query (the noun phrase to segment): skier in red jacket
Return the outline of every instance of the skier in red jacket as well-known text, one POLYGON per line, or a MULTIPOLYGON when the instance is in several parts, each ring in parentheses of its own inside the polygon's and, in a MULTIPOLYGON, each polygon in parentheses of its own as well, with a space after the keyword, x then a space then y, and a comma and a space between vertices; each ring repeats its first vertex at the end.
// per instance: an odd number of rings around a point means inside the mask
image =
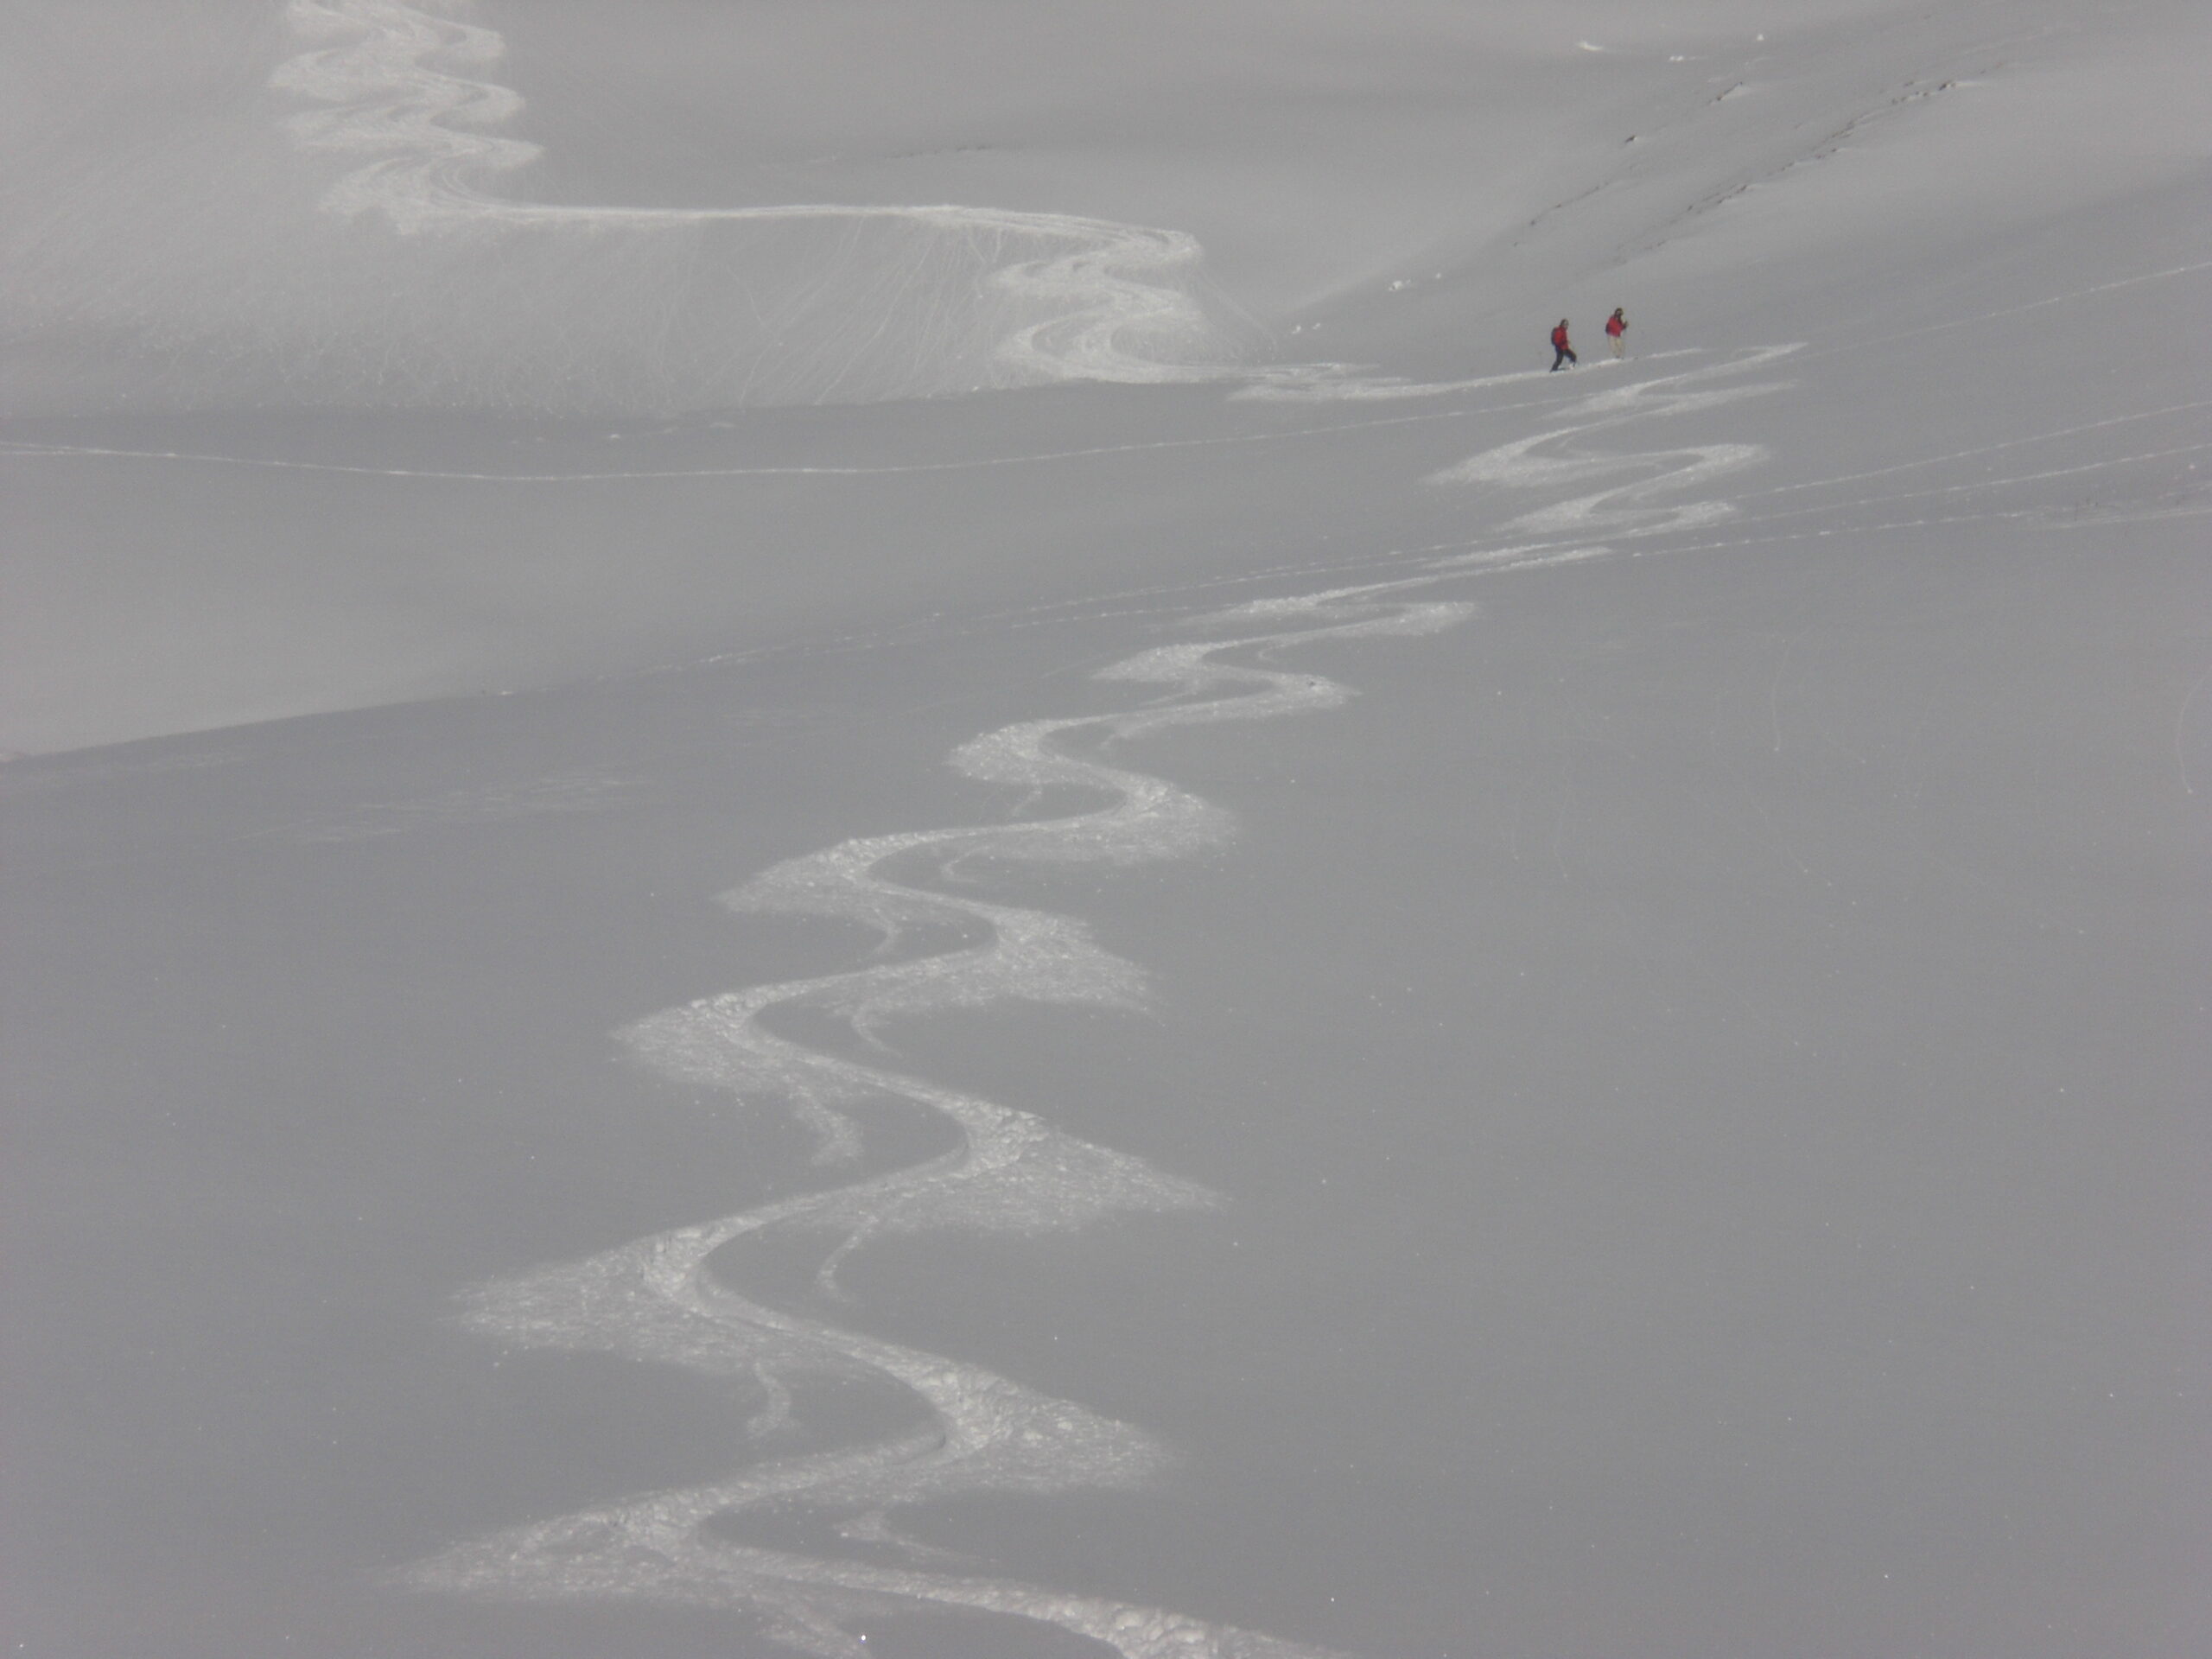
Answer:
POLYGON ((1551 367, 1555 372, 1566 363, 1580 362, 1569 342, 1568 320, 1563 317, 1552 332, 1550 339, 1555 353, 1554 360, 1551 367))
POLYGON ((1618 359, 1624 355, 1624 337, 1627 326, 1622 308, 1616 308, 1605 325, 1605 332, 1611 341, 1612 355, 1618 359))

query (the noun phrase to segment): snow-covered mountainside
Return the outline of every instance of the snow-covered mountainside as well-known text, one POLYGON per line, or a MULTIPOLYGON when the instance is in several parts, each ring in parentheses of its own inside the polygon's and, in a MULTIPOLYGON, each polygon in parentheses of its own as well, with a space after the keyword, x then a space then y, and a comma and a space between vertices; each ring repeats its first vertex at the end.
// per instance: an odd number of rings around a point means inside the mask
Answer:
POLYGON ((1 453, 12 588, 0 808, 8 1160, 9 1637, 34 1653, 869 1656, 2183 1655, 2212 1629, 2206 1554, 2207 801, 2212 799, 2212 393, 2194 318, 2212 290, 2207 20, 2179 3, 1429 7, 620 7, 212 0, 20 21, 1 453))

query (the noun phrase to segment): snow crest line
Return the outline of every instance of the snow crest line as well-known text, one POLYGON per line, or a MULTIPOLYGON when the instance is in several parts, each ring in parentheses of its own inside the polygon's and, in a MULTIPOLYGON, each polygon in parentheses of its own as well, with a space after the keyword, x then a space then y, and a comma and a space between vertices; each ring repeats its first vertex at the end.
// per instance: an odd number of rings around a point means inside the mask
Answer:
POLYGON ((856 921, 877 936, 870 962, 850 971, 734 991, 652 1015, 622 1033, 632 1049, 671 1077, 786 1106, 814 1133, 819 1166, 850 1166, 867 1154, 864 1113, 928 1116, 951 1131, 952 1148, 929 1159, 466 1293, 462 1323, 504 1344, 602 1351, 728 1377, 753 1392, 755 1451, 792 1437, 792 1384, 809 1376, 870 1377, 897 1385, 910 1408, 902 1426, 860 1445, 769 1459, 718 1483, 646 1496, 467 1542, 400 1574, 405 1586, 499 1597, 626 1597, 725 1606, 751 1613, 772 1638, 825 1659, 861 1659, 852 1624, 871 1614, 932 1603, 1039 1619, 1105 1643, 1128 1659, 1318 1659, 1320 1650, 1134 1604, 1063 1593, 955 1570, 967 1564, 895 1530, 894 1507, 971 1491, 1047 1492, 1138 1484, 1169 1465, 1168 1452, 1142 1432, 972 1365, 888 1342, 747 1294, 732 1281, 748 1238, 811 1239, 818 1256, 810 1302, 842 1303, 839 1268, 871 1239, 941 1228, 1024 1234, 1077 1227, 1107 1214, 1206 1207, 1217 1195, 1130 1156, 1077 1140, 1026 1111, 909 1076, 889 1066, 883 1028, 898 1018, 1007 1001, 1141 1007, 1142 973, 1096 943, 1082 921, 976 895, 995 867, 1080 862, 1129 865, 1187 855, 1230 838, 1230 816, 1187 791, 1110 760, 1116 746, 1173 727, 1266 719, 1341 706, 1352 693, 1325 676, 1266 665, 1274 652, 1314 641, 1432 634, 1471 613, 1465 603, 1389 600, 1350 590, 1254 602, 1205 620, 1237 632, 1151 648, 1102 670, 1098 678, 1162 690, 1133 711, 1020 721, 963 744, 950 764, 976 781, 1020 791, 1020 811, 1058 804, 1058 815, 852 840, 776 865, 722 897, 731 909, 856 921), (773 1526, 802 1516, 826 1526, 851 1559, 776 1548, 773 1526), (793 1028, 846 1034, 803 1042, 793 1028))
MULTIPOLYGON (((915 369, 916 356, 968 362, 978 329, 992 334, 986 367, 996 385, 1076 379, 1143 383, 1211 378, 1226 341, 1193 293, 1201 249, 1188 234, 1070 215, 950 206, 854 206, 820 204, 692 210, 528 204, 491 193, 489 183, 538 159, 540 147, 499 132, 524 107, 518 93, 480 77, 505 50, 497 32, 404 0, 290 0, 289 22, 308 48, 275 69, 270 85, 311 106, 286 123, 299 147, 352 164, 323 198, 325 210, 345 219, 378 215, 405 238, 477 232, 664 237, 721 230, 750 236, 730 280, 742 286, 756 265, 785 270, 772 295, 747 291, 769 347, 795 332, 811 342, 798 351, 819 397, 837 394, 848 381, 915 369), (875 321, 837 323, 839 308, 875 321), (805 290, 829 282, 828 300, 805 290)), ((778 369, 727 367, 742 391, 778 369)))
MULTIPOLYGON (((1268 445, 1392 427, 1490 416, 1556 405, 1554 398, 1458 406, 1275 429, 1139 441, 929 461, 835 464, 828 463, 588 470, 554 473, 504 473, 442 468, 376 467, 362 464, 201 452, 131 448, 0 439, 0 459, 109 459, 152 461, 379 478, 512 485, 664 481, 691 479, 882 477, 986 470, 1164 451, 1268 445)), ((1286 402, 1369 401, 1366 390, 1373 388, 1382 401, 1442 395, 1531 377, 1514 373, 1473 380, 1430 384, 1359 380, 1340 365, 1286 365, 1262 372, 1262 394, 1286 402), (1311 397, 1288 393, 1310 372, 1313 376, 1311 397)), ((1703 348, 1685 348, 1642 360, 1700 354, 1703 348)), ((1249 388, 1230 393, 1231 402, 1247 398, 1249 388)))
MULTIPOLYGON (((1389 402, 1440 397, 1504 385, 1554 384, 1547 369, 1523 370, 1456 380, 1427 382, 1377 375, 1361 365, 1332 363, 1285 365, 1255 372, 1250 384, 1231 393, 1232 400, 1306 403, 1389 402)), ((1649 354, 1638 360, 1651 362, 1698 354, 1701 348, 1684 347, 1649 354)), ((1624 367, 1619 360, 1599 359, 1583 366, 1586 372, 1624 367)))
POLYGON ((1471 406, 1274 430, 1143 441, 935 461, 837 464, 799 464, 537 473, 499 473, 431 468, 387 467, 282 458, 0 440, 0 459, 124 459, 308 472, 380 478, 501 484, 566 484, 737 478, 878 477, 977 471, 1164 451, 1265 445, 1396 426, 1477 417, 1545 405, 1533 399, 1525 403, 1471 406))

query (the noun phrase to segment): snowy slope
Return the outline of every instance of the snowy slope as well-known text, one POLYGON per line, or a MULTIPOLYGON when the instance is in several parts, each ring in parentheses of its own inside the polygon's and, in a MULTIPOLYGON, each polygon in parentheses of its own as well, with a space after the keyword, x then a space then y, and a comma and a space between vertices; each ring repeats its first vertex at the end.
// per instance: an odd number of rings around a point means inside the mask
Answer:
MULTIPOLYGON (((676 7, 620 51, 595 8, 469 17, 362 3, 221 37, 282 92, 318 110, 368 287, 457 283, 543 346, 609 294, 664 300, 664 234, 764 223, 682 194, 732 132, 779 167, 853 143, 940 144, 919 170, 839 162, 849 205, 904 176, 981 188, 985 207, 850 215, 852 289, 790 316, 806 359, 997 378, 986 396, 550 418, 513 405, 634 397, 654 359, 613 316, 559 392, 467 381, 503 410, 410 410, 454 338, 336 293, 336 334, 270 287, 242 314, 164 287, 149 231, 114 315, 198 330, 156 383, 50 308, 110 227, 45 236, 14 268, 44 317, 7 457, 28 615, 14 741, 37 748, 311 709, 345 711, 14 761, 6 767, 11 1628, 28 1652, 898 1655, 2184 1654, 2212 1624, 2204 1592, 2204 1125, 2208 378, 2187 324, 2211 288, 2197 16, 2182 6, 1835 8, 1780 29, 1752 8, 1596 9, 1567 34, 1548 12, 1403 8, 1351 31, 1324 8, 1249 43, 1234 8, 1192 13, 1192 52, 1155 61, 1096 14, 995 32, 979 6, 935 50, 967 121, 1025 135, 1018 165, 952 143, 934 102, 804 96, 713 114, 715 86, 781 83, 891 10, 728 20, 676 7), (560 162, 620 124, 572 66, 604 61, 610 88, 659 85, 677 136, 560 162), (1408 130, 1469 148, 1383 202, 1408 130), (1311 235, 1265 231, 1264 176, 1305 190, 1311 235), (1331 166, 1275 143, 1313 110, 1341 124, 1331 166), (572 91, 516 110, 484 91, 500 43, 518 83, 572 91), (1567 311, 1583 365, 1545 374, 1541 336, 1567 311), (258 407, 272 364, 320 410, 258 407), (1595 325, 1618 303, 1633 353, 1611 361, 1595 325)), ((324 258, 256 219, 193 242, 210 273, 324 258)), ((264 96, 194 92, 218 154, 264 96)))
POLYGON ((1177 381, 1334 357, 1431 382, 1538 364, 1556 311, 1593 321, 1632 299, 1644 350, 1955 322, 1997 308, 1961 276, 2001 240, 2161 189, 2183 194, 2138 216, 2155 246, 2190 243, 2189 200, 2212 137, 2190 89, 2205 28, 2190 9, 2008 4, 1907 14, 1840 3, 1770 30, 1753 7, 1599 8, 1572 29, 1545 7, 1296 12, 1261 30, 1233 6, 1192 9, 1174 25, 1064 7, 1051 23, 874 7, 770 15, 737 29, 703 9, 549 8, 503 32, 504 15, 215 0, 190 15, 149 6, 19 24, 19 146, 3 271, 13 444, 282 460, 336 469, 272 480, 265 466, 11 466, 6 749, 33 752, 413 696, 505 688, 673 660, 905 607, 915 587, 1043 534, 1077 538, 1036 580, 1113 575, 1131 556, 1107 506, 1059 513, 1058 487, 960 492, 952 504, 739 480, 753 469, 991 460, 1172 435, 1199 407, 1190 399, 887 403, 848 422, 761 408, 731 428, 665 431, 637 412, 857 399, 1059 380, 1177 381), (371 479, 414 470, 509 474, 697 472, 688 490, 447 488, 371 479), (474 411, 446 423, 364 412, 426 403, 474 411), (870 557, 919 533, 938 539, 924 556, 870 557), (570 428, 518 418, 550 409, 593 412, 570 428), (891 92, 885 60, 925 67, 891 92))

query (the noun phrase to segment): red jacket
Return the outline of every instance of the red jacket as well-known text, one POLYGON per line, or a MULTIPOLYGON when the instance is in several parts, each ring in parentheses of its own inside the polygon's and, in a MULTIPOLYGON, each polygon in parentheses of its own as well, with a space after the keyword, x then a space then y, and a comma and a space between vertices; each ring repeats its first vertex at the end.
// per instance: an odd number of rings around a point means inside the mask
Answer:
POLYGON ((1623 317, 1617 314, 1606 322, 1605 332, 1610 336, 1618 338, 1624 333, 1626 325, 1623 317))
POLYGON ((1554 327, 1550 336, 1551 341, 1555 349, 1566 349, 1569 343, 1568 332, 1564 324, 1554 327))

